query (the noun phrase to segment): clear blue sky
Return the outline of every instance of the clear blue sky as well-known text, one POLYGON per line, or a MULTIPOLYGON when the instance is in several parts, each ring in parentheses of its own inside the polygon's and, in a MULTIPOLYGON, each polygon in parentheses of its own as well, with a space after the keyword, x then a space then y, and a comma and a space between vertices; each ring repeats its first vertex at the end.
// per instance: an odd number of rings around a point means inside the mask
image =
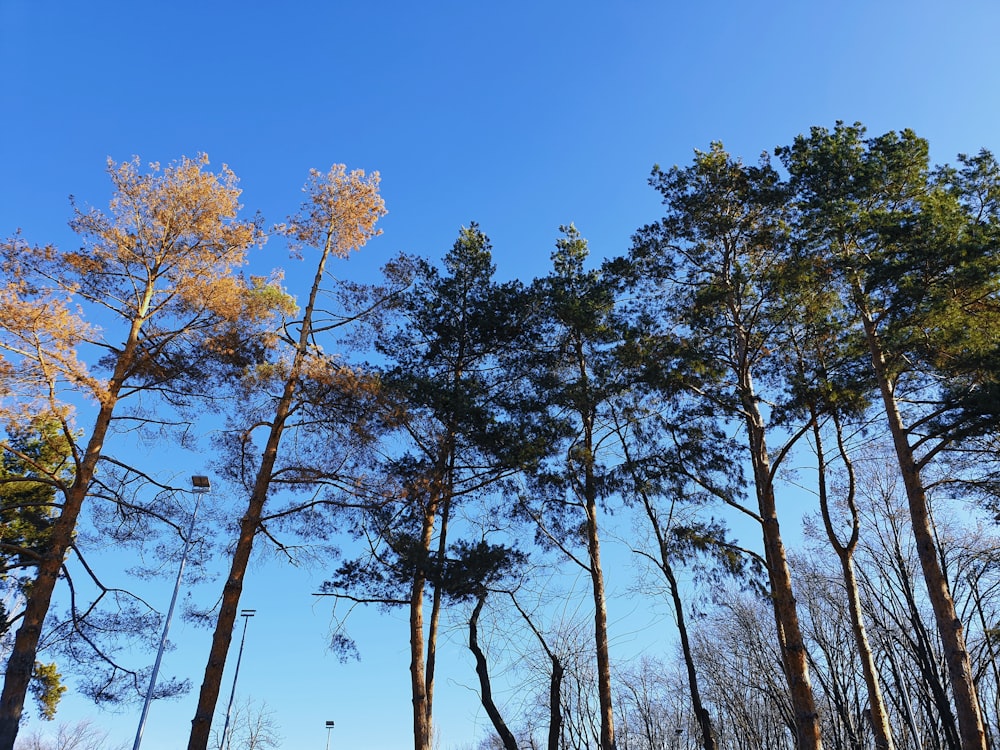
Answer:
MULTIPOLYGON (((385 234, 341 269, 340 274, 369 279, 383 262, 401 250, 437 258, 452 244, 460 226, 476 220, 492 239, 500 275, 527 279, 545 273, 559 224, 575 222, 597 257, 624 252, 636 227, 657 217, 658 200, 645 181, 653 164, 684 163, 715 139, 749 160, 815 125, 861 120, 872 134, 909 127, 930 140, 934 160, 950 161, 958 151, 999 150, 1000 5, 984 0, 944 4, 928 0, 816 2, 653 2, 342 2, 51 2, 0 0, 0 236, 22 228, 28 241, 72 246, 67 195, 100 207, 109 197, 105 158, 168 162, 200 151, 231 167, 242 180, 245 207, 277 222, 296 209, 307 170, 337 163, 380 172, 389 214, 382 224, 385 234)), ((269 702, 290 748, 323 747, 325 719, 336 719, 332 747, 400 749, 410 741, 405 621, 371 614, 359 627, 363 662, 344 667, 324 651, 329 606, 309 598, 323 574, 288 576, 267 563, 253 569, 242 604, 259 609, 248 636, 239 692, 269 702)), ((441 750, 467 744, 488 725, 470 693, 472 670, 458 645, 439 678, 441 750)), ((179 702, 153 705, 143 748, 160 750, 184 746, 195 694, 179 702)), ((206 634, 177 620, 164 672, 187 673, 197 687, 207 650, 206 634)), ((109 717, 69 697, 61 718, 92 714, 130 746, 139 707, 109 717)), ((293 283, 297 267, 275 248, 259 255, 259 270, 284 265, 293 283)), ((617 591, 627 588, 627 569, 607 573, 617 591)))

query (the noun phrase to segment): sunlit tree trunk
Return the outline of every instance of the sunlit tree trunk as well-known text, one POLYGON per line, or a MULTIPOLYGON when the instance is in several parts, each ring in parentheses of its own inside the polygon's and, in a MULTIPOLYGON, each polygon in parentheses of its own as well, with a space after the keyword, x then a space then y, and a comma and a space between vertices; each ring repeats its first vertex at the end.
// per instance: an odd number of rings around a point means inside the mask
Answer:
POLYGON ((757 406, 749 376, 745 375, 741 393, 748 431, 755 486, 762 528, 765 557, 769 575, 773 611, 778 632, 784 670, 789 688, 799 750, 820 750, 822 746, 819 717, 809 675, 808 657, 803 639, 792 586, 791 574, 777 516, 771 463, 765 440, 765 428, 757 406))
MULTIPOLYGON (((414 743, 415 750, 431 750, 431 729, 432 713, 431 698, 429 694, 424 648, 425 646, 423 606, 426 578, 424 571, 417 569, 412 582, 409 605, 411 698, 412 698, 414 743)), ((429 550, 431 545, 436 512, 437 500, 432 498, 424 514, 420 543, 420 550, 429 550)))
POLYGON ((154 291, 153 283, 149 283, 143 292, 137 312, 104 394, 86 450, 77 468, 73 483, 65 495, 61 511, 53 527, 47 549, 43 555, 27 599, 21 624, 16 633, 13 647, 6 666, 3 690, 0 696, 0 750, 13 750, 17 733, 41 635, 41 631, 64 560, 72 544, 78 520, 97 467, 121 389, 135 358, 141 328, 146 320, 154 291))
POLYGON ((314 277, 293 350, 292 361, 280 396, 277 400, 246 512, 240 520, 238 536, 226 582, 189 739, 188 750, 206 750, 210 738, 211 724, 218 700, 225 665, 233 634, 245 577, 256 535, 259 529, 271 484, 281 442, 314 341, 313 320, 328 261, 333 256, 343 257, 351 250, 359 248, 375 233, 374 224, 384 212, 384 205, 378 193, 378 174, 367 176, 358 171, 347 174, 340 164, 324 176, 314 171, 307 186, 309 198, 301 214, 293 219, 286 230, 294 245, 310 245, 320 250, 314 277))
POLYGON ((924 486, 893 391, 893 387, 874 320, 864 301, 860 284, 856 279, 853 283, 853 295, 863 323, 874 372, 876 376, 906 495, 918 557, 944 651, 956 707, 962 750, 987 750, 985 734, 969 653, 966 645, 962 622, 958 616, 945 573, 941 568, 924 486))

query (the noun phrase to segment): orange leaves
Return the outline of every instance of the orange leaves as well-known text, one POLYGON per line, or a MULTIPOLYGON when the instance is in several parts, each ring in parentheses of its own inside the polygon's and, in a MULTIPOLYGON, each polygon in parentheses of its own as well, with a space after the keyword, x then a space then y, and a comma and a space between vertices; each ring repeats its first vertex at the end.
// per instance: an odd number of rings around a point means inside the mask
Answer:
POLYGON ((211 338, 232 324, 251 326, 289 309, 290 304, 278 285, 278 278, 248 283, 238 272, 251 246, 261 243, 262 234, 257 222, 240 219, 236 176, 225 166, 216 174, 207 170, 208 158, 202 155, 194 159, 184 158, 164 168, 152 163, 149 173, 140 173, 138 159, 118 164, 108 161, 108 172, 115 190, 107 211, 76 208, 71 227, 83 237, 83 248, 70 252, 28 245, 19 236, 0 244, 0 388, 6 397, 0 411, 7 416, 24 409, 54 409, 67 386, 82 389, 102 403, 114 400, 128 376, 158 371, 157 357, 175 358, 191 344, 211 338), (78 349, 84 344, 98 344, 113 356, 104 360, 110 371, 106 382, 92 378, 78 358, 78 349), (78 304, 95 305, 109 337, 102 341, 83 320, 78 304))
POLYGON ((16 257, 32 257, 34 253, 5 244, 5 279, 0 290, 0 420, 20 419, 26 414, 64 412, 59 403, 61 384, 68 382, 78 386, 83 385, 93 397, 100 399, 103 393, 99 384, 89 376, 86 366, 77 359, 77 348, 82 340, 92 332, 72 305, 68 295, 59 291, 40 288, 29 282, 25 269, 17 267, 16 257))
POLYGON ((386 213, 384 202, 378 191, 380 180, 378 171, 367 175, 361 170, 346 171, 345 164, 336 164, 325 175, 314 169, 310 171, 310 176, 303 190, 308 196, 300 211, 277 229, 288 237, 290 249, 295 253, 306 247, 318 248, 344 258, 353 250, 359 249, 370 239, 381 232, 373 228, 378 219, 386 213))
MULTIPOLYGON (((177 371, 182 358, 208 354, 208 358, 250 368, 267 359, 265 351, 277 344, 280 321, 299 314, 294 298, 283 289, 281 273, 246 278, 240 271, 252 246, 264 243, 260 221, 241 219, 238 180, 226 165, 212 173, 207 156, 202 154, 163 166, 154 162, 143 172, 138 158, 106 166, 114 191, 107 210, 75 206, 71 226, 82 238, 82 247, 66 252, 48 246, 30 246, 18 237, 0 244, 0 392, 6 404, 12 400, 37 408, 41 398, 53 408, 67 386, 82 389, 102 403, 115 399, 126 381, 138 383, 158 381, 177 371), (91 344, 103 349, 107 380, 93 379, 77 356, 80 348, 91 344), (79 304, 97 312, 106 335, 84 323, 79 304)), ((350 172, 336 164, 326 175, 313 169, 305 188, 308 197, 300 212, 281 228, 295 251, 307 245, 343 257, 378 233, 373 226, 385 212, 377 173, 350 172)), ((317 363, 309 363, 307 378, 329 377, 317 363)), ((10 414, 13 407, 1 406, 0 412, 10 414)))
POLYGON ((263 236, 256 222, 238 219, 240 191, 235 176, 225 165, 218 174, 207 171, 208 157, 202 154, 195 159, 184 158, 165 168, 151 163, 149 174, 140 174, 138 158, 117 165, 109 161, 108 171, 115 189, 108 214, 95 209, 77 212, 70 226, 84 237, 87 246, 80 252, 65 255, 66 262, 80 277, 84 287, 121 315, 144 317, 154 310, 183 314, 184 310, 232 317, 239 312, 232 283, 234 269, 244 264, 249 247, 262 242, 263 236))

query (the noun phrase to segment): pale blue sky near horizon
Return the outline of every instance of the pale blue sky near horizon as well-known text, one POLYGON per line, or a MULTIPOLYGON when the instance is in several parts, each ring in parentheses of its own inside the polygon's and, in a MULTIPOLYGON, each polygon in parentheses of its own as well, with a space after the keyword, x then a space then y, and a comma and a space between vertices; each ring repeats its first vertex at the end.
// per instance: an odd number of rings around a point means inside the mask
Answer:
MULTIPOLYGON (((715 140, 749 161, 817 125, 862 121, 873 135, 909 127, 930 141, 932 158, 941 163, 984 147, 1000 152, 1000 5, 986 1, 757 2, 545 2, 253 2, 83 3, 0 0, 0 237, 22 228, 26 241, 73 247, 68 198, 103 208, 110 196, 104 161, 132 158, 165 163, 202 151, 240 176, 247 216, 259 210, 270 224, 296 211, 308 170, 338 163, 380 173, 388 214, 380 224, 385 233, 336 271, 345 277, 372 280, 383 263, 401 251, 440 259, 463 225, 475 220, 492 239, 499 276, 529 279, 546 273, 559 225, 575 222, 597 259, 627 251, 631 232, 658 217, 659 196, 645 183, 653 165, 684 164, 715 140)), ((411 744, 405 618, 366 612, 356 626, 363 661, 343 666, 325 650, 330 606, 311 597, 325 571, 289 571, 264 560, 251 569, 242 606, 256 608, 241 669, 239 694, 267 701, 281 727, 285 749, 325 747, 324 720, 336 720, 330 746, 390 750, 411 744)), ((153 704, 142 747, 151 750, 184 748, 207 650, 206 632, 175 619, 163 672, 190 677, 195 688, 185 699, 153 704)), ((440 749, 465 750, 489 729, 471 688, 475 678, 456 632, 438 682, 440 749)), ((665 616, 632 611, 628 568, 608 570, 621 650, 650 639, 634 635, 647 626, 657 628, 669 653, 671 632, 665 616)), ((59 720, 89 715, 130 748, 140 705, 105 714, 68 695, 59 720)), ((275 245, 257 253, 252 272, 284 267, 291 286, 307 268, 275 245)), ((228 698, 235 645, 222 691, 228 698)), ((181 478, 206 469, 194 466, 173 472, 181 478)), ((165 610, 172 577, 160 587, 165 610)), ((211 602, 212 584, 198 590, 211 602)))

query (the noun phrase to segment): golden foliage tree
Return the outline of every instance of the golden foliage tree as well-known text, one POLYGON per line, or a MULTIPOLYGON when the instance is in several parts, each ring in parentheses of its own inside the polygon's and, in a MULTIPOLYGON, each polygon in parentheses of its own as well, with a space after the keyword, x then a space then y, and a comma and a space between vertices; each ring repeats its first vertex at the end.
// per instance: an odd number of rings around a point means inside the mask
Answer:
MULTIPOLYGON (((224 667, 236 619, 245 576, 255 537, 261 527, 270 486, 276 474, 281 441, 295 412, 301 410, 301 396, 306 382, 337 380, 342 388, 364 387, 364 379, 355 377, 349 368, 339 367, 323 354, 315 339, 316 334, 329 327, 326 323, 318 325, 318 302, 329 261, 336 257, 345 257, 379 233, 374 225, 385 212, 384 203, 378 191, 380 178, 377 172, 366 175, 360 170, 347 172, 344 165, 334 165, 326 175, 313 169, 304 190, 307 197, 298 213, 276 229, 287 238, 291 251, 301 254, 306 248, 318 251, 316 270, 305 307, 299 320, 285 322, 282 339, 288 354, 274 367, 269 369, 269 378, 280 391, 271 408, 270 415, 259 424, 265 432, 263 449, 259 457, 246 512, 240 519, 239 531, 223 593, 188 745, 189 750, 206 750, 210 737, 211 723, 219 696, 224 667)), ((241 442, 245 447, 253 445, 249 432, 241 442)))
POLYGON ((82 249, 65 252, 51 246, 31 246, 18 236, 0 243, 0 419, 9 424, 40 416, 56 420, 71 448, 72 470, 65 481, 55 479, 57 511, 45 549, 41 553, 7 667, 0 704, 0 750, 12 750, 44 621, 115 416, 120 401, 168 391, 173 399, 204 374, 197 363, 216 353, 236 327, 267 318, 273 305, 288 302, 270 283, 255 279, 247 281, 238 272, 250 248, 263 240, 257 223, 241 219, 237 178, 227 167, 210 173, 206 155, 143 171, 137 158, 120 164, 107 162, 114 193, 108 211, 75 208, 71 227, 82 237, 82 249), (67 400, 70 394, 96 405, 90 428, 77 435, 67 400), (83 319, 83 307, 96 310, 102 329, 83 319), (99 360, 92 370, 84 360, 99 360))

